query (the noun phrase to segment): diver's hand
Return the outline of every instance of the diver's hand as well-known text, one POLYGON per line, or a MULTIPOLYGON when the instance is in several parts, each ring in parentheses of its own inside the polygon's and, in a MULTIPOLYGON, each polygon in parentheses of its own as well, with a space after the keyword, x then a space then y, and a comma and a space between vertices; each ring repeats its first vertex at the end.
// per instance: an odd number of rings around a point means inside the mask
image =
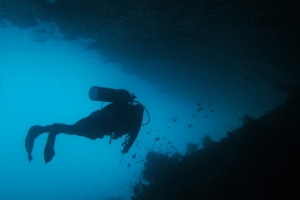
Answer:
POLYGON ((129 151, 130 147, 129 145, 125 145, 123 150, 120 152, 123 154, 125 154, 129 151))
POLYGON ((33 158, 32 155, 28 153, 28 159, 30 163, 33 158))

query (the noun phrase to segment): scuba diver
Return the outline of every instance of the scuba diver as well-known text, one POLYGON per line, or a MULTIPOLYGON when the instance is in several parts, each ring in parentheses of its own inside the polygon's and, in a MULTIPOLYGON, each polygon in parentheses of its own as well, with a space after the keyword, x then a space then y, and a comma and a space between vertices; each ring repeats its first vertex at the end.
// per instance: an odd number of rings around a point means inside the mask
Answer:
MULTIPOLYGON (((143 119, 144 106, 138 102, 133 100, 137 97, 127 91, 122 89, 118 90, 93 86, 88 93, 91 100, 99 101, 112 102, 100 110, 96 110, 86 117, 81 119, 73 125, 54 123, 51 125, 43 126, 35 125, 30 128, 25 139, 25 147, 28 154, 28 158, 30 162, 33 158, 31 154, 33 149, 35 139, 42 134, 48 132, 48 136, 44 151, 44 159, 46 164, 51 161, 55 154, 54 148, 56 136, 61 133, 72 135, 82 136, 94 140, 98 138, 101 139, 105 136, 110 136, 110 144, 112 139, 117 139, 128 133, 123 144, 122 143, 123 149, 121 152, 123 155, 127 153, 133 144, 138 135, 143 119), (133 105, 133 101, 138 104, 133 105)), ((150 120, 150 115, 148 120, 147 125, 150 120)))

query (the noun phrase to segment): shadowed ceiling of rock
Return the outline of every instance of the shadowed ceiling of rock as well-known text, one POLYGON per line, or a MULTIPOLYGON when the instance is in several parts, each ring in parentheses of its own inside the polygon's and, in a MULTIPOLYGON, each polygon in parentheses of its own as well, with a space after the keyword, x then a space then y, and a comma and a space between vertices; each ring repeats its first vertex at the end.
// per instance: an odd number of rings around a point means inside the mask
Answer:
POLYGON ((257 61, 270 63, 275 68, 287 67, 295 73, 299 64, 299 56, 297 50, 300 41, 296 39, 299 32, 298 17, 296 9, 296 1, 246 0, 238 1, 216 0, 209 1, 191 0, 147 0, 143 1, 137 0, 60 0, 54 4, 47 4, 42 0, 28 0, 24 1, 14 0, 0 0, 1 17, 11 20, 14 24, 25 27, 36 25, 35 18, 57 23, 66 35, 65 39, 72 40, 78 36, 92 38, 96 40, 89 48, 98 50, 111 61, 123 63, 128 66, 137 73, 143 71, 140 66, 153 68, 155 63, 160 63, 166 68, 176 71, 194 72, 205 66, 214 67, 218 69, 228 67, 234 59, 255 65, 257 61))

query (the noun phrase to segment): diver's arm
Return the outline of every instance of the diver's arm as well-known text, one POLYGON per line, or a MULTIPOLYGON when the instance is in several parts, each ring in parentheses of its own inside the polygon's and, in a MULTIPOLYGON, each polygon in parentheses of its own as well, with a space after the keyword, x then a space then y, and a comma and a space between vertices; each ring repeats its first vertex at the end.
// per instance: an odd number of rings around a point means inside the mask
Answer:
POLYGON ((135 105, 132 113, 133 123, 133 125, 131 131, 129 133, 129 138, 128 143, 124 146, 123 153, 127 153, 132 146, 136 139, 140 130, 142 121, 143 119, 143 115, 144 109, 142 105, 138 104, 136 105, 135 105))
POLYGON ((139 132, 140 127, 139 125, 138 131, 134 131, 128 134, 130 135, 129 141, 127 145, 128 145, 130 149, 131 147, 135 141, 137 137, 139 132))

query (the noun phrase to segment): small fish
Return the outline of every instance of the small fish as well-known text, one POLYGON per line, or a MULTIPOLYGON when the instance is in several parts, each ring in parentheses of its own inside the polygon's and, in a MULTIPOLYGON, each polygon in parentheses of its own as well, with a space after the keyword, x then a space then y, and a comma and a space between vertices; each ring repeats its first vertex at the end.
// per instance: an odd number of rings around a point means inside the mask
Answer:
POLYGON ((136 158, 136 154, 135 153, 132 157, 133 159, 136 158))
POLYGON ((155 138, 155 141, 157 141, 161 138, 155 138))
POLYGON ((237 120, 242 120, 242 117, 241 117, 237 120))
POLYGON ((189 124, 188 127, 192 127, 192 124, 189 124))
POLYGON ((159 130, 156 131, 159 132, 159 130))
POLYGON ((243 79, 248 80, 251 79, 247 77, 243 79))
POLYGON ((204 118, 207 118, 207 115, 205 115, 204 118))
MULTIPOLYGON (((128 169, 130 167, 130 163, 128 163, 127 167, 128 165, 128 169)), ((126 185, 126 184, 125 183, 125 185, 126 185)))
POLYGON ((177 118, 176 118, 172 121, 175 122, 177 121, 177 118))
POLYGON ((197 111, 199 112, 203 110, 203 107, 200 107, 200 109, 199 107, 197 111))
POLYGON ((168 142, 168 144, 171 144, 171 142, 168 142))
POLYGON ((170 127, 167 128, 170 129, 170 127))
POLYGON ((165 137, 162 138, 165 139, 165 137))
POLYGON ((191 115, 194 117, 195 117, 195 114, 191 115))
POLYGON ((210 102, 209 105, 210 106, 213 104, 210 102))
POLYGON ((216 104, 218 104, 218 101, 216 101, 216 104))
POLYGON ((202 103, 198 103, 197 106, 200 106, 201 104, 202 103))
POLYGON ((150 134, 150 132, 147 132, 147 134, 150 134))
POLYGON ((214 112, 214 109, 210 109, 210 112, 214 112))

